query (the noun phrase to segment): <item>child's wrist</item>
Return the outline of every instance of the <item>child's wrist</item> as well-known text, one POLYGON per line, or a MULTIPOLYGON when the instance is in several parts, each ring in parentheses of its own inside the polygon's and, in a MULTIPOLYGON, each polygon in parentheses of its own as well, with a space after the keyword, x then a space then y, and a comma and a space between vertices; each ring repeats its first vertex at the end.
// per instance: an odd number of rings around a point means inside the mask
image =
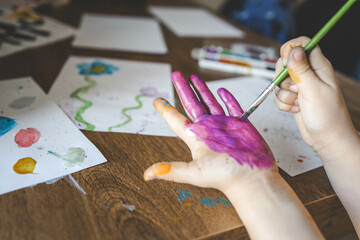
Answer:
POLYGON ((316 151, 319 155, 323 162, 338 160, 342 161, 345 156, 349 154, 352 154, 352 150, 357 150, 360 146, 360 137, 358 132, 353 128, 352 128, 347 131, 343 131, 340 136, 337 137, 336 140, 323 147, 316 151))
POLYGON ((259 186, 262 186, 263 188, 267 188, 279 180, 281 177, 278 171, 276 170, 270 169, 268 170, 261 170, 258 172, 247 178, 246 177, 246 181, 241 181, 232 183, 227 186, 226 189, 220 189, 229 199, 242 198, 244 197, 244 199, 249 197, 250 196, 254 196, 257 191, 259 186))

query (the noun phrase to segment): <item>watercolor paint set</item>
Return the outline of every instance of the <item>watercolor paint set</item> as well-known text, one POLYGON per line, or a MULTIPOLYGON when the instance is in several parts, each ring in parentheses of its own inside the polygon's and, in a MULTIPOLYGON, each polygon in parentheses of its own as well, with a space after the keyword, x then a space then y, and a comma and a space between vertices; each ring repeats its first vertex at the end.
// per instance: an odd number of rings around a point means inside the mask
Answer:
POLYGON ((200 68, 245 75, 262 77, 271 79, 274 77, 277 58, 274 52, 274 49, 255 45, 237 43, 232 45, 232 49, 226 49, 220 46, 205 46, 201 48, 196 48, 191 51, 191 55, 194 59, 198 60, 198 64, 200 68))

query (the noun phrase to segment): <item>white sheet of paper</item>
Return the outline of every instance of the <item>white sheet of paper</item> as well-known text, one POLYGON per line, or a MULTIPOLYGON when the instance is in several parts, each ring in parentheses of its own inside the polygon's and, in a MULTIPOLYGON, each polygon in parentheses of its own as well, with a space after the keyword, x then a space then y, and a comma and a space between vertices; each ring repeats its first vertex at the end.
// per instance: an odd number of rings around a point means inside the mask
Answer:
POLYGON ((49 99, 33 80, 29 77, 19 79, 0 81, 0 151, 2 154, 2 159, 0 162, 0 194, 2 194, 66 175, 106 162, 106 160, 96 147, 81 133, 55 103, 49 99), (27 129, 33 128, 38 130, 41 135, 38 141, 27 147, 19 147, 15 141, 15 137, 21 129, 27 129), (27 157, 34 159, 36 163, 33 173, 23 174, 16 173, 13 169, 18 160, 27 157), (73 166, 67 166, 70 161, 63 160, 61 157, 71 160, 75 160, 74 156, 66 156, 70 148, 74 152, 80 153, 79 157, 81 158, 82 149, 85 155, 84 161, 73 166), (16 122, 16 126, 8 131, 4 131, 12 121, 16 122))
MULTIPOLYGON (((24 32, 25 34, 36 36, 36 40, 33 41, 19 40, 21 43, 21 45, 14 45, 4 42, 2 44, 0 48, 0 57, 2 57, 21 51, 28 49, 42 46, 56 42, 70 37, 76 33, 75 29, 54 19, 48 17, 44 17, 45 23, 40 26, 36 26, 36 29, 49 31, 51 36, 46 37, 37 35, 29 32, 24 32)), ((7 22, 15 23, 16 25, 16 20, 7 22)), ((0 3, 0 10, 2 6, 0 3)), ((2 20, 0 16, 0 20, 2 20)))
POLYGON ((170 76, 171 72, 171 68, 169 64, 120 60, 76 57, 70 57, 63 68, 50 90, 49 95, 81 129, 100 131, 107 131, 131 133, 151 135, 170 136, 176 136, 162 117, 152 105, 152 101, 157 97, 163 97, 173 102, 173 89, 170 76), (80 75, 81 69, 88 69, 101 64, 105 65, 109 72, 98 75, 90 72, 86 81, 86 75, 80 75), (85 106, 85 102, 77 97, 89 101, 92 105, 84 108, 82 113, 81 108, 85 106), (87 89, 87 85, 92 87, 87 89))
POLYGON ((139 17, 118 16, 91 14, 83 14, 79 31, 73 43, 73 46, 78 47, 84 47, 101 49, 118 50, 157 54, 166 54, 168 50, 165 43, 159 23, 155 20, 151 18, 139 17))
MULTIPOLYGON (((322 166, 319 156, 303 141, 292 114, 280 111, 276 106, 272 95, 267 98, 249 118, 252 123, 260 133, 269 145, 275 157, 279 167, 291 176, 295 176, 300 174, 322 166)), ((225 106, 216 93, 217 89, 222 87, 228 89, 235 97, 245 110, 260 94, 269 84, 270 82, 261 78, 249 77, 238 78, 223 80, 209 82, 208 85, 210 89, 216 97, 219 103, 226 109, 225 106)))
POLYGON ((175 7, 150 6, 148 10, 152 14, 158 18, 172 31, 177 35, 181 37, 227 37, 242 38, 246 35, 244 32, 235 27, 223 20, 206 10, 201 8, 175 7))

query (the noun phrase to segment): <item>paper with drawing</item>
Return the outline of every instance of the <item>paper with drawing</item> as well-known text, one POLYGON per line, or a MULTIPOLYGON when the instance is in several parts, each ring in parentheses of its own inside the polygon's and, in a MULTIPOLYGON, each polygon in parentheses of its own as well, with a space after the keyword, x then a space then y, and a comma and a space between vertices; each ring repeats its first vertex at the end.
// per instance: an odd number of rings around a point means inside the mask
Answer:
POLYGON ((107 59, 93 58, 71 57, 66 63, 51 89, 49 95, 66 113, 76 124, 79 128, 94 131, 105 131, 167 136, 175 136, 170 128, 162 117, 155 109, 152 104, 153 99, 157 97, 163 97, 173 101, 173 89, 170 77, 171 71, 170 65, 159 63, 143 62, 107 59))
MULTIPOLYGON (((271 95, 269 96, 249 118, 252 123, 264 138, 273 152, 279 167, 291 176, 295 176, 300 174, 322 166, 321 160, 315 152, 302 139, 292 114, 280 111, 276 106, 271 95)), ((228 89, 235 97, 245 110, 259 95, 269 84, 270 82, 266 80, 253 77, 238 78, 223 80, 209 82, 208 85, 210 89, 216 96, 219 103, 226 109, 224 105, 216 93, 217 89, 222 87, 228 89)))
POLYGON ((2 159, 0 162, 0 194, 6 193, 12 191, 66 175, 106 162, 106 160, 93 144, 81 133, 55 103, 50 100, 30 77, 11 80, 0 81, 0 150, 2 154, 2 159))
POLYGON ((0 17, 0 58, 20 51, 45 45, 59 41, 69 37, 75 34, 75 30, 74 28, 49 17, 44 17, 35 13, 30 10, 22 10, 14 13, 10 6, 10 4, 0 3, 0 10, 2 13, 0 17))

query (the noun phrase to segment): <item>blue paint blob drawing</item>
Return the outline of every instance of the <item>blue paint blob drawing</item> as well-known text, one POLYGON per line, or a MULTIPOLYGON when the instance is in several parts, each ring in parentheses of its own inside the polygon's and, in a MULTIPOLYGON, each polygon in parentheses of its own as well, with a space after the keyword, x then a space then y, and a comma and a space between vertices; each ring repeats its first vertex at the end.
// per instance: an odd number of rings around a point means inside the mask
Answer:
POLYGON ((115 71, 119 70, 119 68, 108 63, 106 63, 100 60, 96 60, 95 62, 89 63, 77 64, 77 68, 79 69, 79 74, 82 75, 88 76, 91 75, 101 75, 105 74, 110 75, 115 71))
POLYGON ((0 116, 0 136, 2 136, 13 129, 17 124, 15 120, 10 118, 0 116))
POLYGON ((179 190, 179 195, 177 196, 177 200, 180 201, 187 199, 190 195, 191 196, 190 192, 187 190, 179 190))
POLYGON ((226 206, 228 207, 232 206, 230 205, 230 201, 227 199, 220 198, 218 199, 208 199, 204 198, 198 201, 198 202, 200 205, 204 205, 210 207, 217 207, 219 202, 220 203, 221 203, 226 206))
POLYGON ((16 99, 9 104, 9 107, 15 109, 20 109, 28 107, 33 104, 36 100, 36 97, 32 96, 26 96, 28 97, 23 97, 16 99))

